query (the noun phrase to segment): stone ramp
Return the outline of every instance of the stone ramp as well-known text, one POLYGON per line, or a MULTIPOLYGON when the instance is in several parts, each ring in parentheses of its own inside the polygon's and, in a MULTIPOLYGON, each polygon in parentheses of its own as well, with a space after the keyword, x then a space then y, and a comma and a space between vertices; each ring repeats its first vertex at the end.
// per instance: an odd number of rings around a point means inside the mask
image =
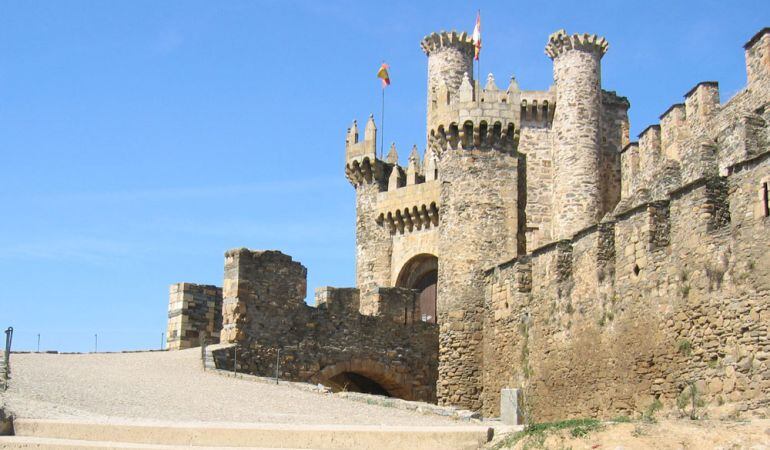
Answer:
POLYGON ((330 450, 478 450, 492 438, 493 429, 483 426, 425 426, 421 427, 399 426, 309 425, 269 424, 177 423, 130 422, 97 422, 66 420, 18 419, 14 421, 15 437, 0 438, 0 448, 107 448, 112 449, 135 448, 183 448, 187 447, 303 449, 330 450))

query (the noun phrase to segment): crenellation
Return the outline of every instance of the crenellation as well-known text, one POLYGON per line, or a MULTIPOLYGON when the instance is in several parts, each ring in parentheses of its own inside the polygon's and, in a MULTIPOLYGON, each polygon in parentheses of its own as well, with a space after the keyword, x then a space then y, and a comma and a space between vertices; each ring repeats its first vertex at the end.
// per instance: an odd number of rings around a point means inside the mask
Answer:
POLYGON ((766 88, 770 80, 770 27, 765 27, 757 33, 744 45, 745 52, 747 79, 749 89, 758 89, 766 88))
POLYGON ((638 142, 631 142, 621 150, 621 175, 622 173, 621 184, 622 188, 621 193, 621 201, 630 197, 636 190, 640 183, 640 147, 638 142))
POLYGON ((421 173, 421 169, 420 158, 418 150, 416 145, 413 147, 408 160, 408 164, 406 172, 406 185, 412 185, 417 184, 425 180, 421 173))
POLYGON ((684 96, 685 100, 685 116, 687 124, 693 135, 704 134, 708 131, 703 129, 719 111, 720 105, 719 83, 715 81, 705 81, 699 83, 695 86, 684 96))
POLYGON ((689 135, 685 121, 686 113, 685 105, 680 102, 669 107, 660 117, 661 147, 662 155, 669 159, 680 160, 681 156, 681 146, 683 142, 689 135))

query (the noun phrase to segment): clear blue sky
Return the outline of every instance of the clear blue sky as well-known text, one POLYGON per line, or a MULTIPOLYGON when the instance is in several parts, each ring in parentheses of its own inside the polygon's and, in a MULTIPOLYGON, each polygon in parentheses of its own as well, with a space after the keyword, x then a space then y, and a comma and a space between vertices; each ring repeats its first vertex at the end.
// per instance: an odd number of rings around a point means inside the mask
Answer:
POLYGON ((362 123, 371 111, 379 118, 380 88, 374 72, 384 58, 391 66, 392 85, 387 92, 386 140, 396 142, 404 161, 414 142, 423 150, 426 59, 418 45, 423 35, 443 29, 472 29, 477 7, 482 11, 483 32, 482 73, 493 72, 502 88, 514 74, 523 89, 544 89, 551 83, 551 62, 542 52, 548 35, 557 29, 604 34, 611 44, 603 65, 604 86, 630 98, 633 137, 700 80, 719 80, 723 102, 746 83, 742 45, 759 29, 770 24, 770 1, 653 2, 588 2, 442 1, 440 7, 414 1, 69 1, 1 0, 0 11, 0 327, 15 326, 17 348, 34 350, 37 332, 42 334, 42 349, 89 351, 98 332, 101 350, 158 348, 166 321, 168 284, 184 281, 221 285, 224 251, 236 247, 282 250, 309 267, 309 299, 317 285, 352 286, 354 282, 354 191, 344 178, 344 132, 355 117, 362 123))

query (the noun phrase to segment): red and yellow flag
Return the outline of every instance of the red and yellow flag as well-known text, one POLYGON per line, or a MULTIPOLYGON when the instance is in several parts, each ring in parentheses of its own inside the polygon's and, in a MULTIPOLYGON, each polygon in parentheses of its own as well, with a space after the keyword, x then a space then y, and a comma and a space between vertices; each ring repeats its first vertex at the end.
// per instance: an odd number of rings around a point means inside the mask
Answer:
POLYGON ((384 88, 389 85, 390 85, 390 80, 388 71, 389 67, 386 63, 383 63, 379 69, 377 73, 377 77, 381 79, 382 83, 382 87, 384 88))
POLYGON ((475 49, 474 59, 479 61, 479 56, 482 45, 481 36, 481 29, 480 14, 478 10, 477 15, 476 23, 472 35, 472 39, 475 49))

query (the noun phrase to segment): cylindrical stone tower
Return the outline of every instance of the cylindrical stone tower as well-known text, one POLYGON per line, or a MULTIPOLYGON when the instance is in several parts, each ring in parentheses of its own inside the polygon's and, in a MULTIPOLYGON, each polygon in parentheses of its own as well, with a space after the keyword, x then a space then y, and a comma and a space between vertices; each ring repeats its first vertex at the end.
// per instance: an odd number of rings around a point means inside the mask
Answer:
POLYGON ((517 255, 518 194, 518 157, 499 148, 481 149, 474 145, 470 148, 447 148, 439 162, 439 173, 441 182, 439 239, 437 313, 439 327, 439 373, 437 396, 440 404, 457 406, 472 410, 480 410, 482 406, 483 333, 485 281, 484 271, 517 255))
POLYGON ((486 103, 482 102, 478 90, 471 79, 473 60, 473 44, 467 33, 434 33, 423 40, 422 47, 428 57, 428 130, 437 133, 429 139, 438 156, 438 179, 440 183, 437 303, 437 315, 439 327, 439 374, 437 386, 437 397, 440 404, 457 406, 472 410, 480 410, 482 405, 483 369, 484 271, 498 263, 515 257, 517 253, 519 156, 516 152, 517 135, 514 123, 492 99, 492 88, 486 103))
POLYGON ((421 43, 421 47, 428 57, 428 73, 427 100, 428 130, 432 129, 431 118, 432 103, 434 96, 438 93, 440 85, 445 84, 450 95, 456 95, 465 73, 472 79, 473 73, 473 61, 474 49, 471 37, 465 32, 459 33, 454 31, 446 32, 433 33, 425 37, 421 43))
POLYGON ((558 239, 570 238, 576 232, 599 221, 601 208, 599 169, 601 143, 600 136, 601 104, 601 59, 609 46, 606 40, 595 35, 569 35, 562 29, 551 35, 545 49, 546 54, 553 60, 553 70, 556 93, 556 108, 553 123, 555 138, 553 160, 554 174, 553 201, 554 209, 553 235, 558 239))

